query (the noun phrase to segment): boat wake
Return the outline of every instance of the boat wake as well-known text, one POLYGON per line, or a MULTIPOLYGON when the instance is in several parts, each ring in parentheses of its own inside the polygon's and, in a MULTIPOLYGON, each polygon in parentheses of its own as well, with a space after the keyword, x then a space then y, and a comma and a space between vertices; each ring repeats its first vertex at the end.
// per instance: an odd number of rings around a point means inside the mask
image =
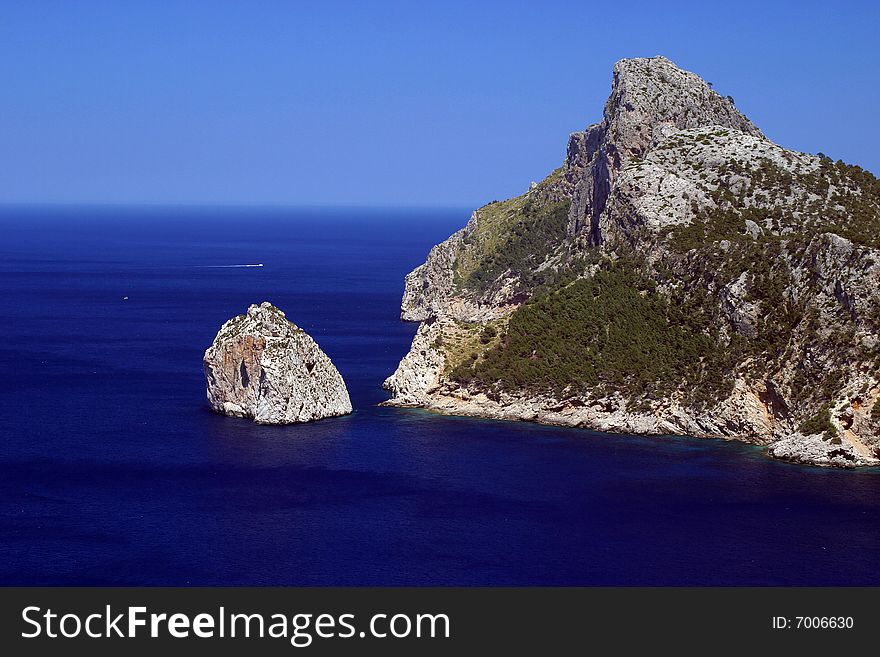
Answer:
POLYGON ((256 263, 254 264, 239 264, 217 265, 213 265, 195 266, 198 268, 240 268, 263 267, 263 263, 256 263))

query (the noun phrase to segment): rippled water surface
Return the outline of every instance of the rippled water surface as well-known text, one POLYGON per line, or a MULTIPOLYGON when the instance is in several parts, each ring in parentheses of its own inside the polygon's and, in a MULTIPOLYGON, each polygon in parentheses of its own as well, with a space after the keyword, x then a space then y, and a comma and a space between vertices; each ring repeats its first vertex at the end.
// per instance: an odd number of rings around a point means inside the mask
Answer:
POLYGON ((0 208, 0 336, 0 584, 428 584, 879 584, 876 557, 880 543, 880 477, 876 471, 842 472, 771 462, 757 448, 717 441, 604 435, 525 424, 442 417, 421 411, 380 408, 382 382, 406 351, 416 326, 397 321, 403 275, 422 260, 430 247, 467 221, 467 211, 109 208, 0 208), (338 366, 348 384, 356 413, 349 417, 290 427, 264 427, 212 414, 206 406, 200 358, 223 321, 261 300, 271 300, 313 336, 338 366))

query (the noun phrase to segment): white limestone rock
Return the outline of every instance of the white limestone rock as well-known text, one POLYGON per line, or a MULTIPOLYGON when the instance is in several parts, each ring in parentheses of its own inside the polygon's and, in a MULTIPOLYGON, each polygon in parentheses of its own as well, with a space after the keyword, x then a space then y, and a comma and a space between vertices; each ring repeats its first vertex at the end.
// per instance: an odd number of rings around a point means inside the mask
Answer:
POLYGON ((203 357, 208 401, 215 412, 231 416, 250 418, 260 424, 292 424, 352 413, 352 406, 344 381, 333 363, 306 332, 288 320, 283 312, 267 302, 249 307, 247 313, 225 322, 203 357))
POLYGON ((777 459, 801 464, 843 468, 853 468, 863 465, 877 465, 877 459, 863 457, 856 452, 852 445, 839 440, 832 442, 819 434, 807 436, 796 433, 772 444, 767 451, 770 456, 777 459))

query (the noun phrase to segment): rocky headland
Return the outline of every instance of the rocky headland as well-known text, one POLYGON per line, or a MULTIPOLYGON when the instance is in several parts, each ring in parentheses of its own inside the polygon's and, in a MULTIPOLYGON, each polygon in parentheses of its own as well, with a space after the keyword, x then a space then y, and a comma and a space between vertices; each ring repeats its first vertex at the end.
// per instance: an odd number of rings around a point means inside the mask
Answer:
POLYGON ((260 424, 290 424, 349 414, 353 410, 344 381, 333 363, 306 332, 288 320, 282 311, 266 301, 259 305, 251 305, 246 314, 237 316, 224 323, 203 358, 208 400, 213 411, 230 416, 249 418, 260 424))
POLYGON ((725 97, 694 73, 684 71, 663 57, 619 61, 614 68, 611 93, 600 122, 570 136, 563 165, 519 197, 489 204, 475 211, 466 226, 430 251, 426 261, 406 277, 400 317, 421 323, 409 352, 384 384, 392 393, 391 405, 424 407, 446 413, 533 421, 613 432, 723 438, 768 446, 768 455, 800 463, 846 467, 880 464, 880 181, 860 167, 775 145, 725 97))

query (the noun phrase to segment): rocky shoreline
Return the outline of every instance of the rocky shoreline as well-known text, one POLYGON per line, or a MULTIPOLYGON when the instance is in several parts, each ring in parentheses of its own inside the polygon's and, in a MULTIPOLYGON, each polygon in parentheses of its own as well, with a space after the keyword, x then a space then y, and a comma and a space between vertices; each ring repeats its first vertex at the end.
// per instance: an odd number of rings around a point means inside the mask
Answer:
POLYGON ((804 465, 849 469, 880 466, 880 459, 860 453, 851 444, 833 445, 819 435, 805 436, 798 433, 769 444, 740 437, 707 433, 699 434, 687 432, 651 417, 621 414, 603 414, 555 412, 527 402, 518 402, 505 406, 484 398, 463 400, 451 395, 436 395, 414 404, 391 399, 380 405, 401 408, 416 408, 445 415, 507 421, 521 421, 565 428, 575 428, 611 434, 654 436, 683 436, 696 439, 712 439, 742 442, 764 447, 766 455, 774 459, 804 465), (658 430, 645 430, 645 425, 658 424, 658 430), (668 430, 661 430, 659 426, 665 426, 668 430))
MULTIPOLYGON (((764 408, 754 392, 743 389, 743 381, 737 393, 742 398, 752 397, 752 404, 729 403, 726 411, 696 414, 679 405, 671 404, 662 414, 627 411, 623 400, 617 397, 594 400, 557 400, 539 397, 527 398, 481 392, 475 394, 464 388, 442 383, 437 379, 427 383, 424 369, 412 369, 408 363, 401 363, 396 372, 385 381, 385 386, 394 396, 380 405, 403 408, 417 408, 446 415, 510 421, 522 421, 566 428, 577 428, 613 434, 665 436, 678 435, 701 439, 733 440, 766 448, 765 453, 772 458, 799 464, 850 469, 858 467, 880 466, 880 459, 864 444, 849 437, 836 443, 826 439, 820 434, 804 435, 787 426, 768 427, 769 431, 763 434, 751 424, 758 417, 766 417, 764 408), (398 388, 414 381, 429 384, 426 388, 398 388), (744 409, 750 409, 749 417, 736 416, 744 409)), ((435 362, 443 357, 434 353, 435 362)))

